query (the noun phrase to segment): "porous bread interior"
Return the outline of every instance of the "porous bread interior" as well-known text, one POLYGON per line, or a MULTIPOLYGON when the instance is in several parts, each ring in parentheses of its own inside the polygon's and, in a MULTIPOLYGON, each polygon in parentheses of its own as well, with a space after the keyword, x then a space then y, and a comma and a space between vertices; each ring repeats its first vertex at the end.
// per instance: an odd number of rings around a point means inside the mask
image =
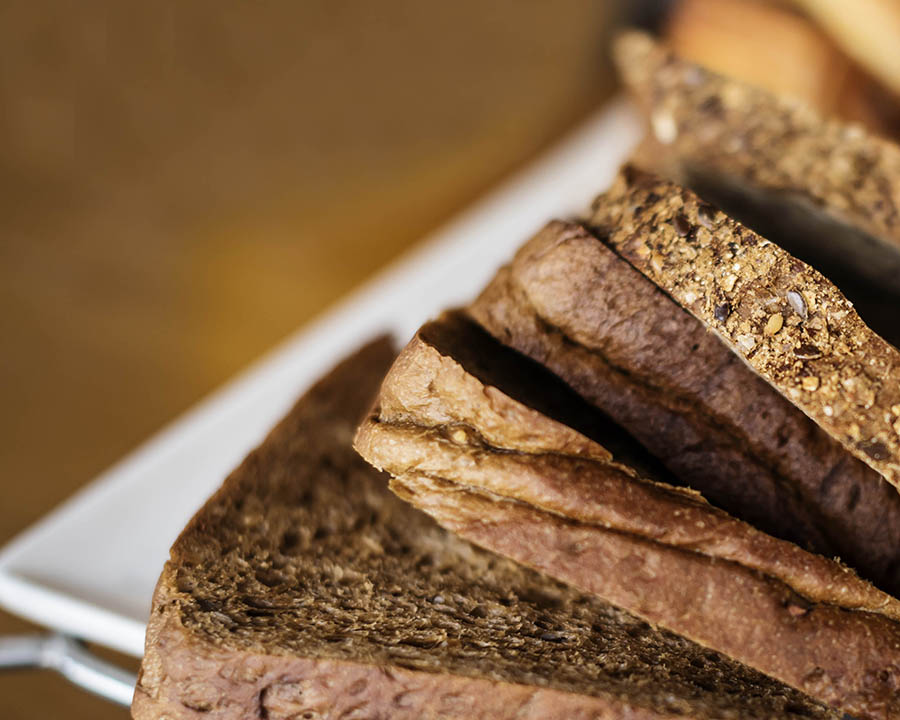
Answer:
POLYGON ((387 491, 385 477, 361 461, 350 448, 351 435, 387 363, 383 352, 344 366, 305 397, 258 450, 254 451, 191 522, 173 548, 167 575, 172 606, 157 612, 175 612, 192 641, 223 652, 275 654, 348 661, 511 682, 593 695, 613 694, 635 705, 698 717, 744 717, 825 716, 826 712, 803 696, 751 670, 671 634, 658 631, 630 615, 457 539, 387 491))

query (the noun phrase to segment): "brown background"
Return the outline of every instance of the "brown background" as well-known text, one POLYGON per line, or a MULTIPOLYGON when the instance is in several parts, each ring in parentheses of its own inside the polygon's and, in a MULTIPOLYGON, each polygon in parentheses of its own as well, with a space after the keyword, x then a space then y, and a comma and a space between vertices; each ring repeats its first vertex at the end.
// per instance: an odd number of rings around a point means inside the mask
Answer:
MULTIPOLYGON (((0 543, 6 541, 139 442, 543 148, 602 102, 612 84, 603 53, 612 15, 604 2, 414 2, 413 1, 192 3, 179 6, 6 2, 0 10, 0 338, 0 438, 0 543)), ((125 718, 127 713, 71 688, 54 676, 18 672, 0 676, 0 713, 5 718, 125 718)), ((0 612, 0 634, 28 631, 28 626, 0 612)))

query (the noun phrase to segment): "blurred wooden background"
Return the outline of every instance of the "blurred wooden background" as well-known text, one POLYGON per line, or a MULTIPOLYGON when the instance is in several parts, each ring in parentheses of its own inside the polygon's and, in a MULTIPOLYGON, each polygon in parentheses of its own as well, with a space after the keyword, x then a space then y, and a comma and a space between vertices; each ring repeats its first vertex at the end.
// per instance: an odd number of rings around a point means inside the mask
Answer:
MULTIPOLYGON (((157 429, 564 133, 606 98, 612 83, 604 55, 612 15, 607 3, 584 0, 426 3, 410 1, 189 3, 174 7, 106 2, 83 4, 59 1, 51 3, 5 2, 0 10, 0 377, 3 401, 0 416, 0 544, 35 520, 157 429)), ((0 675, 0 713, 5 718, 125 718, 127 712, 82 694, 55 676, 30 673, 0 675)), ((0 612, 0 634, 28 631, 27 625, 0 612)))

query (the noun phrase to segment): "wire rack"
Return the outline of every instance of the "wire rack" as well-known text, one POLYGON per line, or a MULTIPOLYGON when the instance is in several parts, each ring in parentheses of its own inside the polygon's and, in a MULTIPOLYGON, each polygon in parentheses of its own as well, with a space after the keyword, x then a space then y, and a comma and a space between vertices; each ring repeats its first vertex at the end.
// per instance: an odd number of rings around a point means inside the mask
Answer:
POLYGON ((77 686, 117 704, 127 706, 131 704, 136 679, 133 674, 93 655, 82 642, 72 637, 60 634, 37 634, 0 637, 0 671, 42 669, 55 671, 77 686))

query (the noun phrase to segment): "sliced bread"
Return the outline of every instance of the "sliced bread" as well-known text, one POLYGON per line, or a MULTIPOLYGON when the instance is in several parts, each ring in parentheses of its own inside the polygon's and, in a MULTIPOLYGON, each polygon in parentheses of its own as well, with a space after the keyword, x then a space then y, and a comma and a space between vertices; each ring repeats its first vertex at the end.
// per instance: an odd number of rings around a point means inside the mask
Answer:
POLYGON ((364 458, 393 474, 392 489, 458 534, 638 614, 644 618, 748 664, 846 712, 863 717, 894 717, 900 710, 900 602, 861 580, 847 567, 766 534, 712 506, 694 492, 666 484, 651 460, 638 472, 633 457, 641 451, 596 408, 589 405, 537 363, 504 346, 464 316, 453 313, 423 327, 394 364, 383 385, 376 408, 357 434, 356 445, 364 458))
POLYGON ((352 433, 394 356, 388 342, 382 340, 364 348, 312 388, 191 521, 173 547, 155 595, 132 713, 137 720, 240 718, 275 720, 537 718, 837 718, 820 704, 760 674, 526 568, 479 549, 450 534, 388 491, 385 477, 360 460, 350 447, 352 433))
MULTIPOLYGON (((762 378, 699 321, 620 256, 601 237, 576 224, 554 222, 525 244, 468 309, 474 318, 497 339, 546 366, 587 401, 604 411, 667 467, 676 482, 700 491, 710 502, 766 532, 826 556, 839 557, 885 591, 900 592, 900 494, 873 469, 865 465, 762 378)), ((708 222, 722 214, 705 205, 697 211, 708 222)), ((640 202, 633 209, 628 198, 620 198, 621 204, 640 216, 640 202)), ((647 225, 654 225, 656 209, 648 209, 647 225)), ((666 208, 670 198, 660 196, 659 205, 666 208)), ((720 316, 723 311, 718 303, 712 310, 720 316)))

